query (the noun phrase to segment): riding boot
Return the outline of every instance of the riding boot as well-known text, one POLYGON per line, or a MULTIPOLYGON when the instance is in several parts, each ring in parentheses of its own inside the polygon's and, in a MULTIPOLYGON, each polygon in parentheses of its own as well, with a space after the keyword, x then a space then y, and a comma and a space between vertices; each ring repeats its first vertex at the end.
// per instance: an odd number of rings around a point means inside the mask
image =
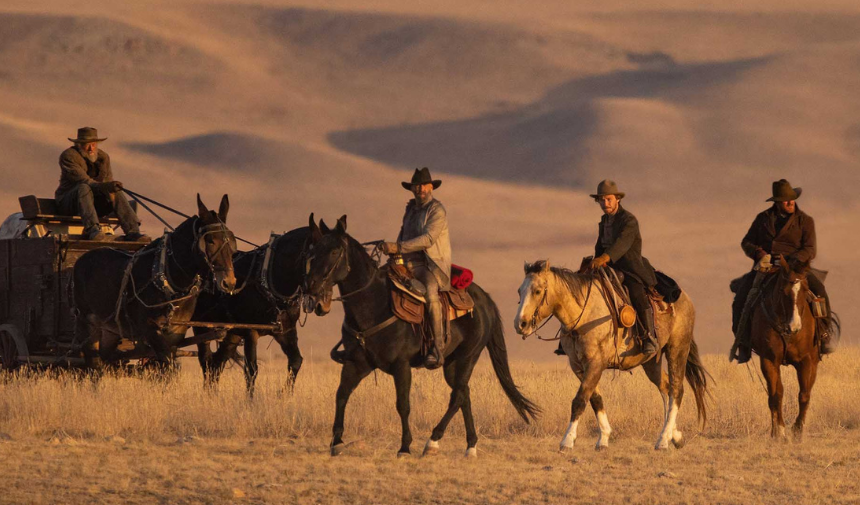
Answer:
POLYGON ((754 304, 755 293, 750 293, 747 298, 740 316, 735 335, 736 340, 735 344, 736 350, 735 358, 740 365, 747 362, 752 358, 750 326, 749 321, 751 315, 753 302, 754 304))
POLYGON ((562 342, 559 342, 558 347, 554 352, 554 354, 561 356, 567 355, 566 354, 561 343, 562 342))
POLYGON ((432 370, 444 365, 444 350, 445 346, 443 329, 442 310, 442 304, 438 301, 428 302, 428 312, 431 319, 431 328, 433 340, 433 346, 428 351, 425 361, 425 368, 432 370))
POLYGON ((642 312, 645 318, 642 322, 643 333, 640 336, 640 341, 642 353, 646 355, 652 355, 657 353, 657 345, 656 330, 654 320, 653 310, 647 309, 642 312))
POLYGON ((828 314, 828 317, 816 319, 816 331, 818 336, 820 355, 832 354, 835 350, 835 346, 832 340, 831 318, 828 314))

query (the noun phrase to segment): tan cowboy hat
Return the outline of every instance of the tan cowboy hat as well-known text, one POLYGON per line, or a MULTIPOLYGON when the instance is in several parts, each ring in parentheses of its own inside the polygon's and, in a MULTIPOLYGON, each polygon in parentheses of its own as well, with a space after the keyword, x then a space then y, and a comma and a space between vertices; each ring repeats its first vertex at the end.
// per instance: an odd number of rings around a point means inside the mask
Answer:
POLYGON ((799 198, 802 192, 802 188, 799 187, 793 188, 789 182, 785 179, 781 179, 781 180, 773 182, 772 187, 772 192, 773 196, 765 201, 779 202, 795 200, 799 198))
POLYGON ((598 186, 596 194, 592 194, 589 196, 596 199, 608 195, 615 195, 619 200, 625 197, 625 193, 618 190, 617 184, 613 181, 608 179, 600 182, 598 186))
POLYGON ((433 189, 437 189, 441 184, 441 180, 433 180, 427 167, 419 169, 416 168, 414 173, 410 182, 402 182, 401 184, 403 188, 411 191, 413 185, 433 184, 433 189))
POLYGON ((88 127, 83 127, 78 129, 77 134, 77 138, 68 138, 69 141, 76 143, 80 143, 84 144, 94 142, 101 142, 107 140, 107 138, 98 138, 98 132, 96 128, 88 127))

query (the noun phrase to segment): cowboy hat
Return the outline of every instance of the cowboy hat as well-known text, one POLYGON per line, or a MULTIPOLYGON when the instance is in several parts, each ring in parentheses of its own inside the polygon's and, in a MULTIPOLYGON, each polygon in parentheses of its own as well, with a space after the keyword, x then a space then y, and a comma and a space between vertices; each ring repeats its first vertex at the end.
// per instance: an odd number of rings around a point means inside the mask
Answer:
POLYGON ((402 188, 412 191, 412 186, 416 185, 433 184, 433 189, 437 189, 441 184, 441 180, 433 180, 427 167, 419 169, 416 168, 414 173, 410 182, 401 182, 402 188))
POLYGON ((77 138, 68 138, 68 140, 77 143, 82 143, 84 144, 94 142, 101 142, 106 140, 108 138, 98 138, 98 132, 96 128, 88 127, 83 127, 78 129, 77 138))
POLYGON ((596 199, 608 195, 615 195, 619 200, 625 197, 625 193, 619 191, 617 185, 614 181, 606 179, 600 182, 598 186, 596 194, 592 194, 589 196, 596 199))
POLYGON ((772 192, 773 196, 765 201, 782 202, 795 200, 799 198, 802 192, 802 188, 799 187, 793 188, 789 182, 785 179, 781 179, 781 180, 773 182, 772 187, 772 192))

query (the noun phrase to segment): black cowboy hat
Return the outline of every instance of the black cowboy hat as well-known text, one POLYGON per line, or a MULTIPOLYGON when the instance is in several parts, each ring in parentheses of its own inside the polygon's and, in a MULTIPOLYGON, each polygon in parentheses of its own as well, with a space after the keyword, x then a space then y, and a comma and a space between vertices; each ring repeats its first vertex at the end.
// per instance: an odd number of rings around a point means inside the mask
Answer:
POLYGON ((793 188, 789 182, 785 179, 781 179, 781 180, 773 182, 772 187, 772 192, 773 196, 765 201, 782 202, 795 200, 799 198, 802 192, 802 188, 799 187, 793 188))
POLYGON ((440 180, 433 180, 430 174, 429 168, 425 167, 419 169, 416 168, 414 173, 410 182, 402 182, 401 184, 403 188, 411 191, 413 185, 433 184, 433 189, 437 189, 441 185, 442 181, 440 180))
POLYGON ((108 138, 99 138, 98 133, 96 128, 88 127, 83 127, 78 129, 77 138, 69 138, 67 139, 75 143, 80 143, 84 144, 94 142, 101 142, 106 140, 108 138))
POLYGON ((625 197, 625 193, 618 190, 617 184, 613 181, 608 179, 600 182, 598 186, 596 194, 592 194, 589 196, 596 199, 608 195, 615 195, 619 200, 625 197))

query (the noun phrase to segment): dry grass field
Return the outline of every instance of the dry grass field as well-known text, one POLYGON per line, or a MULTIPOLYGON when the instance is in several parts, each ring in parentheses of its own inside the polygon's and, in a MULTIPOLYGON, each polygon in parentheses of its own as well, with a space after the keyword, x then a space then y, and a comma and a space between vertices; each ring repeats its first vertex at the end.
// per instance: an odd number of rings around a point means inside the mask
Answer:
MULTIPOLYGON (((578 384, 561 358, 551 363, 514 362, 512 372, 525 393, 545 410, 534 425, 525 425, 508 404, 485 358, 472 379, 473 404, 480 436, 478 460, 466 460, 461 416, 454 418, 437 457, 419 458, 423 444, 447 403, 448 391, 440 374, 416 370, 412 394, 413 458, 396 459, 400 437, 391 379, 381 373, 364 381, 352 398, 347 411, 347 455, 332 459, 327 452, 339 367, 327 362, 307 362, 292 396, 281 391, 286 377, 282 360, 264 363, 255 399, 248 401, 239 369, 228 370, 216 394, 202 390, 195 361, 186 360, 178 379, 167 385, 138 378, 105 378, 97 383, 71 377, 19 376, 0 386, 0 454, 4 467, 2 503, 607 503, 858 503, 860 494, 860 349, 846 348, 824 362, 813 394, 807 435, 801 443, 771 443, 765 393, 756 368, 728 364, 723 356, 707 355, 704 362, 714 379, 708 427, 699 434, 692 404, 681 410, 681 427, 689 438, 686 448, 657 454, 652 448, 661 424, 661 399, 642 373, 607 373, 602 384, 614 432, 610 450, 595 453, 596 425, 590 416, 582 425, 574 453, 560 455, 556 449, 567 423, 570 402, 578 384)), ((786 418, 792 421, 796 410, 796 381, 786 368, 786 418)))

